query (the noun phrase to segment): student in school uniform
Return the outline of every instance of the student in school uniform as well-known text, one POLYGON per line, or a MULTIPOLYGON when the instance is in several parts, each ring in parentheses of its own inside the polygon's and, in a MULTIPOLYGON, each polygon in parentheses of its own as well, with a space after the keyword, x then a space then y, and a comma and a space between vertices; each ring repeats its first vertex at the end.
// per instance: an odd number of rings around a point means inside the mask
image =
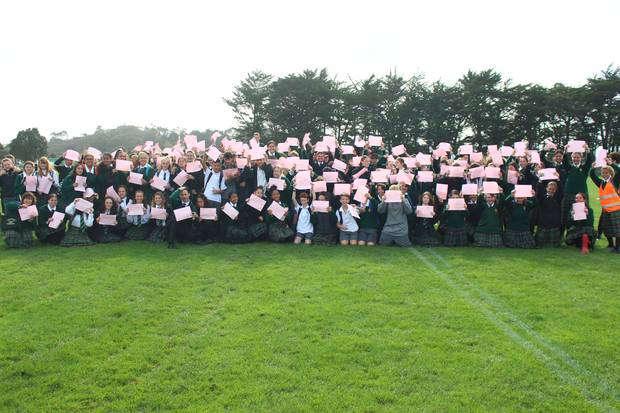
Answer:
POLYGON ((60 156, 54 163, 55 168, 58 173, 59 177, 59 182, 62 182, 70 173, 75 166, 75 162, 72 160, 65 159, 64 156, 60 156))
POLYGON ((586 145, 585 159, 582 153, 576 152, 570 153, 566 152, 564 159, 564 163, 566 171, 566 176, 563 188, 564 197, 562 205, 563 209, 563 223, 565 224, 569 218, 572 204, 577 193, 583 193, 588 196, 587 180, 590 172, 591 167, 594 161, 594 157, 586 145))
POLYGON ((221 237, 224 242, 234 244, 249 242, 249 235, 247 229, 247 218, 245 209, 239 202, 239 196, 235 193, 231 193, 228 198, 228 202, 221 207, 219 214, 221 237), (240 213, 234 218, 232 218, 223 211, 227 204, 228 205, 238 211, 240 213))
POLYGON ((271 140, 267 143, 267 147, 265 155, 266 155, 267 159, 280 159, 281 157, 285 157, 285 155, 284 154, 277 151, 277 146, 275 141, 271 140))
POLYGON ((587 195, 583 193, 579 193, 575 195, 574 202, 583 202, 585 205, 585 211, 587 211, 586 220, 575 220, 572 204, 570 208, 570 217, 567 224, 568 226, 566 236, 566 245, 574 245, 574 246, 581 249, 582 254, 587 254, 593 250, 596 240, 596 234, 594 230, 594 215, 593 210, 589 206, 587 195))
MULTIPOLYGON (((115 163, 113 171, 113 185, 116 190, 121 186, 127 187, 128 183, 127 181, 129 174, 129 172, 122 171, 118 170, 115 163)), ((115 162, 118 160, 128 161, 128 154, 122 150, 118 150, 114 157, 115 162)))
POLYGON ((150 216, 150 206, 147 202, 144 193, 141 189, 135 190, 134 199, 129 202, 128 211, 131 205, 141 205, 143 213, 142 215, 127 215, 127 220, 130 225, 130 227, 125 234, 125 238, 129 240, 146 240, 148 237, 152 228, 149 224, 150 216))
POLYGON ((600 224, 602 224, 604 233, 608 240, 613 252, 620 253, 620 197, 619 193, 620 187, 620 168, 612 163, 601 167, 601 178, 598 177, 594 169, 591 170, 590 175, 592 180, 599 189, 598 194, 602 210, 600 224))
POLYGON ((27 192, 26 183, 28 177, 34 177, 36 181, 36 176, 35 171, 34 162, 30 161, 26 161, 24 164, 23 169, 17 176, 15 180, 14 193, 15 196, 18 197, 27 192))
POLYGON ((292 240, 295 234, 289 225, 292 218, 292 212, 288 205, 283 202, 280 198, 280 191, 274 188, 271 192, 271 201, 267 203, 266 208, 265 221, 268 227, 268 237, 271 242, 288 242, 292 240), (286 209, 286 213, 282 220, 273 215, 273 211, 271 208, 275 203, 286 209))
POLYGON ((172 190, 171 182, 172 180, 172 166, 171 159, 167 156, 163 156, 165 157, 160 158, 155 172, 149 183, 153 183, 153 178, 156 177, 163 180, 166 183, 165 188, 163 195, 169 194, 172 190))
POLYGON ((96 180, 97 173, 96 168, 95 159, 93 155, 88 153, 83 155, 82 159, 84 167, 84 176, 86 176, 87 180, 86 186, 90 188, 96 188, 97 178, 96 180))
POLYGON ((83 193, 74 189, 79 185, 76 181, 76 176, 85 176, 84 165, 80 163, 78 163, 68 176, 61 183, 59 204, 64 207, 65 207, 71 203, 77 198, 82 197, 83 193))
POLYGON ((438 215, 433 200, 432 194, 430 192, 426 192, 421 195, 421 206, 431 206, 435 209, 433 218, 419 217, 415 216, 415 221, 414 230, 412 238, 412 242, 418 245, 429 247, 440 245, 439 235, 434 226, 438 219, 438 215))
POLYGON ((191 200, 190 190, 185 187, 180 187, 171 194, 169 201, 171 210, 168 215, 168 219, 166 223, 167 231, 168 248, 172 249, 176 248, 177 241, 185 242, 186 241, 193 242, 195 233, 193 230, 193 222, 199 218, 198 211, 195 205, 191 200), (184 208, 189 206, 193 218, 177 221, 174 212, 177 209, 184 208))
MULTIPOLYGON (((249 197, 245 202, 243 206, 245 218, 246 217, 248 237, 250 241, 264 239, 268 231, 268 227, 265 218, 267 202, 260 211, 248 205, 249 197)), ((264 192, 262 187, 257 187, 254 192, 254 196, 267 201, 264 196, 264 192)))
POLYGON ((14 192, 15 188, 15 182, 20 172, 19 168, 16 167, 12 159, 8 157, 2 158, 2 168, 0 168, 0 184, 1 206, 2 210, 5 210, 5 202, 17 199, 14 192))
POLYGON ((58 194, 50 194, 47 200, 47 204, 38 208, 38 215, 37 219, 38 223, 35 233, 38 239, 43 243, 55 245, 59 245, 65 233, 65 220, 56 228, 50 228, 49 224, 55 212, 64 213, 64 209, 58 205, 58 194))
MULTIPOLYGON (((382 196, 381 201, 378 206, 378 212, 381 214, 386 214, 385 224, 383 226, 379 241, 379 245, 390 245, 394 244, 398 246, 405 247, 411 246, 411 242, 409 236, 408 222, 407 218, 413 211, 413 207, 405 197, 401 191, 401 203, 389 203, 385 202, 385 195, 382 196)), ((399 185, 393 185, 388 189, 393 190, 399 190, 399 185)))
MULTIPOLYGON (((312 222, 314 231, 313 238, 313 244, 318 245, 335 245, 337 240, 336 217, 331 206, 329 207, 327 212, 320 212, 315 210, 313 206, 311 206, 312 210, 311 222, 312 222)), ((329 201, 327 193, 321 193, 317 194, 313 192, 313 196, 316 200, 323 201, 329 201)))
POLYGON ((7 248, 30 248, 33 244, 33 237, 32 233, 36 227, 36 217, 22 221, 18 210, 36 205, 36 197, 30 192, 26 192, 21 195, 21 200, 15 200, 7 201, 5 205, 6 206, 5 217, 2 226, 4 234, 5 242, 7 248))
POLYGON ((554 247, 560 247, 562 239, 562 194, 557 181, 549 181, 546 185, 545 190, 537 192, 538 206, 536 213, 536 223, 537 225, 535 238, 537 247, 541 248, 554 247))
MULTIPOLYGON (((65 235, 62 240, 60 245, 64 247, 83 246, 87 246, 94 245, 94 243, 87 233, 87 229, 93 226, 94 222, 94 209, 90 208, 84 211, 77 210, 77 205, 78 199, 74 199, 65 209, 65 212, 69 218, 69 227, 65 235)), ((96 197, 96 193, 91 188, 87 188, 83 195, 83 199, 94 203, 96 197)))
MULTIPOLYGON (((187 162, 186 158, 180 156, 172 168, 172 174, 170 184, 172 188, 171 188, 173 192, 179 189, 179 185, 173 180, 182 172, 186 172, 187 162)), ((186 188, 190 189, 191 194, 191 187, 194 186, 193 183, 196 179, 193 174, 188 174, 187 178, 187 182, 184 184, 186 188)))
POLYGON ((227 187, 226 186, 224 174, 221 168, 221 161, 218 159, 211 162, 210 168, 209 168, 204 171, 204 175, 200 180, 202 183, 201 193, 206 197, 208 201, 207 205, 212 208, 219 208, 222 203, 222 195, 225 191, 227 187))
POLYGON ((478 247, 482 247, 499 248, 503 247, 503 240, 502 235, 503 229, 503 225, 501 217, 501 194, 485 194, 484 197, 479 197, 476 206, 475 213, 477 217, 477 222, 474 233, 474 245, 478 247))
POLYGON ((111 197, 104 196, 103 200, 95 213, 95 222, 92 228, 92 231, 88 231, 92 239, 93 239, 98 243, 112 243, 121 241, 122 237, 113 231, 115 226, 107 225, 101 225, 100 223, 102 215, 107 215, 118 216, 118 208, 111 197))
POLYGON ((156 243, 162 243, 166 241, 167 233, 166 223, 168 218, 169 212, 166 206, 166 198, 164 193, 160 191, 156 191, 153 195, 151 203, 151 219, 153 222, 151 225, 152 229, 147 239, 151 242, 156 243), (165 219, 153 219, 153 210, 165 209, 167 215, 165 219))
POLYGON ((120 200, 117 206, 117 225, 113 228, 113 232, 122 237, 124 237, 126 233, 131 226, 127 219, 127 209, 130 202, 130 199, 128 195, 127 188, 125 185, 120 185, 117 189, 117 193, 120 199, 120 200))
POLYGON ((150 183, 155 173, 154 168, 148 163, 149 157, 146 152, 140 152, 138 155, 138 161, 139 165, 132 171, 136 173, 142 174, 142 182, 140 185, 136 184, 128 183, 128 188, 131 195, 139 190, 142 190, 145 202, 149 201, 152 194, 152 189, 150 183))
MULTIPOLYGON (((450 210, 448 202, 445 202, 441 216, 441 225, 443 232, 443 245, 451 247, 460 247, 468 245, 468 238, 466 225, 466 221, 468 214, 468 210, 450 210)), ((456 199, 461 198, 461 194, 457 189, 450 192, 449 198, 456 199)))
POLYGON ((273 175, 273 168, 263 159, 252 160, 251 165, 246 167, 241 174, 240 185, 244 192, 246 198, 259 186, 266 187, 269 180, 273 175))
MULTIPOLYGON (((536 243, 531 231, 531 220, 532 212, 535 207, 535 202, 530 198, 514 198, 514 193, 507 197, 503 205, 503 212, 505 216, 506 230, 504 233, 504 243, 507 248, 526 248, 530 249, 536 247, 536 243)), ((532 196, 534 195, 532 190, 532 196)))
POLYGON ((335 211, 337 224, 336 225, 339 230, 339 235, 340 245, 357 245, 359 226, 357 219, 353 214, 353 210, 357 210, 356 206, 350 204, 350 195, 346 194, 342 194, 340 197, 340 207, 335 211))
POLYGON ((206 197, 202 194, 198 194, 196 197, 196 207, 198 215, 198 219, 193 221, 194 237, 194 243, 198 245, 206 245, 211 242, 216 241, 219 235, 219 228, 216 214, 216 220, 209 220, 201 218, 199 213, 201 208, 208 208, 208 203, 206 197))
POLYGON ((115 180, 115 173, 112 156, 110 153, 103 153, 101 162, 96 166, 96 175, 95 192, 99 195, 99 199, 103 201, 105 197, 107 189, 111 186, 114 186, 115 180))
POLYGON ((57 193, 60 187, 59 181, 59 177, 58 173, 54 169, 53 164, 49 161, 47 157, 40 157, 37 163, 37 170, 36 174, 37 178, 37 198, 38 206, 43 206, 47 204, 47 200, 50 194, 54 194, 57 193), (39 183, 44 180, 51 182, 51 187, 47 193, 39 191, 39 183))
POLYGON ((359 222, 358 245, 364 246, 362 245, 372 246, 376 245, 378 241, 378 234, 380 223, 380 219, 378 211, 378 200, 369 193, 366 194, 366 200, 360 204, 359 211, 360 218, 359 222))
POLYGON ((299 204, 293 196, 294 212, 292 226, 295 233, 294 244, 301 244, 302 242, 308 245, 312 244, 312 240, 314 233, 314 227, 312 223, 312 214, 311 207, 309 203, 309 195, 305 192, 299 193, 299 204))

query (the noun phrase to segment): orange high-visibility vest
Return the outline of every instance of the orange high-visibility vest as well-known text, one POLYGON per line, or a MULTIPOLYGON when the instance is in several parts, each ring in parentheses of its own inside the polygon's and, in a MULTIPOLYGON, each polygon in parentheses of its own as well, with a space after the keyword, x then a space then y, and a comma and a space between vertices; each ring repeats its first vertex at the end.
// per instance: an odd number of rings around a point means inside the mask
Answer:
POLYGON ((602 184, 599 188, 599 197, 601 206, 604 212, 612 212, 620 210, 620 197, 616 189, 610 181, 606 183, 604 190, 602 184))

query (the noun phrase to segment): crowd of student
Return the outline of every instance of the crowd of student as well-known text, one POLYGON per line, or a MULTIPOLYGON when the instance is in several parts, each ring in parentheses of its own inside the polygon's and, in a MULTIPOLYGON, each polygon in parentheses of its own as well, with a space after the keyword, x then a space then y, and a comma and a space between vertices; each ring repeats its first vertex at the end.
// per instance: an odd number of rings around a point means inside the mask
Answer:
POLYGON ((2 228, 7 247, 24 248, 33 246, 33 232, 42 243, 72 246, 133 240, 148 240, 176 247, 177 241, 204 244, 212 242, 243 243, 261 240, 301 244, 381 245, 468 246, 527 248, 559 247, 563 240, 587 253, 593 249, 597 238, 605 234, 614 253, 620 248, 620 153, 603 154, 597 159, 584 142, 574 141, 562 149, 547 140, 540 151, 528 149, 522 141, 509 148, 490 146, 477 153, 472 145, 464 145, 455 150, 444 142, 429 154, 408 155, 402 144, 388 150, 380 137, 370 136, 367 141, 356 139, 354 145, 341 145, 331 136, 312 144, 307 134, 302 141, 293 137, 280 144, 270 141, 263 147, 258 132, 246 143, 216 137, 210 148, 190 135, 173 147, 162 149, 151 141, 128 151, 120 149, 111 154, 91 148, 82 154, 69 150, 52 164, 46 157, 17 166, 14 157, 3 158, 0 182, 3 215, 2 228), (588 177, 597 185, 602 211, 598 234, 594 229, 594 214, 588 203, 588 177))

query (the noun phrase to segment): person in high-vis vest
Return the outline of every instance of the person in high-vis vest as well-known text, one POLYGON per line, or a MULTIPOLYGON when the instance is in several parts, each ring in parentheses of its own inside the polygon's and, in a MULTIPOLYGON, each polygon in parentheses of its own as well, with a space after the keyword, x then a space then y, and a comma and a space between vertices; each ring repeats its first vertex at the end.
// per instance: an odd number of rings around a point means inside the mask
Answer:
POLYGON ((603 231, 612 246, 612 251, 616 253, 620 253, 620 197, 619 193, 620 185, 620 168, 613 164, 601 167, 601 178, 597 176, 594 169, 590 172, 590 176, 594 183, 598 186, 599 190, 598 194, 602 210, 602 217, 601 222, 603 227, 603 231))

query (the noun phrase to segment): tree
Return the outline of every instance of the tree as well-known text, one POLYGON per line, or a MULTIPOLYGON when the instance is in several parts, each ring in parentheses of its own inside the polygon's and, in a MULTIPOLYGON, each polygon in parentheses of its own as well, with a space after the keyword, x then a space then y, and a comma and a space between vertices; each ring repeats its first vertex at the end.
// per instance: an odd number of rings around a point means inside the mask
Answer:
POLYGON ((238 127, 234 129, 238 137, 249 138, 253 132, 258 131, 269 137, 269 132, 266 128, 267 113, 266 108, 268 101, 272 76, 260 71, 253 71, 235 88, 232 99, 223 99, 232 108, 238 127))
POLYGON ((41 136, 37 128, 33 128, 29 129, 23 130, 17 134, 16 138, 11 141, 10 148, 11 153, 18 159, 23 160, 35 160, 38 158, 47 154, 47 141, 45 137, 41 136))

